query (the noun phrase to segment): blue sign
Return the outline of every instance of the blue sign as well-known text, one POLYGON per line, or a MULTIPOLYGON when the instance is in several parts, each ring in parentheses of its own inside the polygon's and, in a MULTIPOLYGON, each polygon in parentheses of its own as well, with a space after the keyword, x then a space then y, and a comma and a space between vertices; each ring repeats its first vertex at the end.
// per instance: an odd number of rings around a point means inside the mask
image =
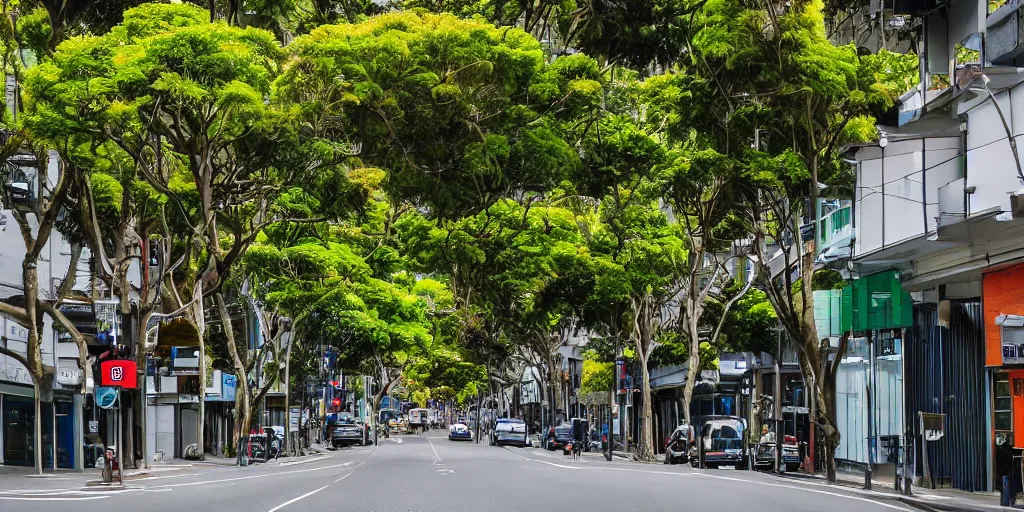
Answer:
POLYGON ((220 395, 207 395, 206 400, 210 402, 234 402, 236 398, 237 382, 237 377, 231 374, 222 373, 222 385, 220 395))
POLYGON ((99 407, 103 409, 112 409, 117 402, 118 394, 118 388, 112 387, 105 387, 101 386, 96 388, 95 396, 96 404, 99 407))
POLYGON ((229 374, 222 374, 222 390, 221 395, 223 400, 234 402, 236 398, 237 380, 236 376, 229 374))

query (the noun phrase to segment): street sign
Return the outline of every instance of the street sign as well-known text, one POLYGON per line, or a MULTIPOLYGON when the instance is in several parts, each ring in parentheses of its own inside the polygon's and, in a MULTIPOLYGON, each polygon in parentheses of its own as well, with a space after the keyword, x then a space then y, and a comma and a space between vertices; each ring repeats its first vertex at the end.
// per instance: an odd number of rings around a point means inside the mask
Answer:
POLYGON ((99 432, 99 421, 96 421, 92 420, 88 422, 88 432, 91 434, 98 434, 99 432))
POLYGON ((782 413, 787 414, 795 413, 802 414, 809 414, 809 408, 805 407, 789 406, 782 406, 782 413))

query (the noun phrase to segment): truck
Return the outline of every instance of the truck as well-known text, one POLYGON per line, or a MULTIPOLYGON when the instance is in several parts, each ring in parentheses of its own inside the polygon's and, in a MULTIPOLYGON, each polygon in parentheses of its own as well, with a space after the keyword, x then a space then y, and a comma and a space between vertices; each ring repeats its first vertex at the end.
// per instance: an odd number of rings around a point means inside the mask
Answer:
POLYGON ((429 430, 429 410, 424 408, 415 408, 409 410, 408 418, 408 429, 412 432, 421 432, 429 430))

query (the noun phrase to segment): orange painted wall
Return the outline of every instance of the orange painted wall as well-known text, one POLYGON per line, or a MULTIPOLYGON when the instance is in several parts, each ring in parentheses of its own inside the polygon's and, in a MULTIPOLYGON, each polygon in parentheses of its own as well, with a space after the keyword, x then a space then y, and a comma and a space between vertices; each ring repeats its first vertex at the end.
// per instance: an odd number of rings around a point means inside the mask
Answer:
POLYGON ((1024 379, 1024 370, 1014 370, 1009 372, 1010 385, 1012 397, 1013 417, 1014 447, 1019 448, 1024 448, 1024 394, 1018 394, 1015 380, 1024 379))
POLYGON ((984 328, 986 344, 985 366, 1002 366, 1001 329, 995 323, 996 317, 1001 314, 1024 315, 1024 263, 1001 270, 985 273, 983 277, 983 292, 984 328))

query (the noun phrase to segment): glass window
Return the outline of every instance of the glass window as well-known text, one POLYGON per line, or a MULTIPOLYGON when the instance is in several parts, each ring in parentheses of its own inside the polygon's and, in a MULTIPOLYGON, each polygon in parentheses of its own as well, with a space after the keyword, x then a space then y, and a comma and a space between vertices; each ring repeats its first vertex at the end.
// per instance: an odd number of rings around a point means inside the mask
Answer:
POLYGON ((1010 389, 1009 382, 1008 378, 1004 377, 997 377, 1001 380, 996 380, 995 393, 995 397, 1010 397, 1010 389))
POLYGON ((995 389, 994 412, 994 426, 996 431, 1008 431, 1012 430, 1012 399, 1010 393, 1010 384, 1008 376, 1004 374, 996 376, 995 389))

